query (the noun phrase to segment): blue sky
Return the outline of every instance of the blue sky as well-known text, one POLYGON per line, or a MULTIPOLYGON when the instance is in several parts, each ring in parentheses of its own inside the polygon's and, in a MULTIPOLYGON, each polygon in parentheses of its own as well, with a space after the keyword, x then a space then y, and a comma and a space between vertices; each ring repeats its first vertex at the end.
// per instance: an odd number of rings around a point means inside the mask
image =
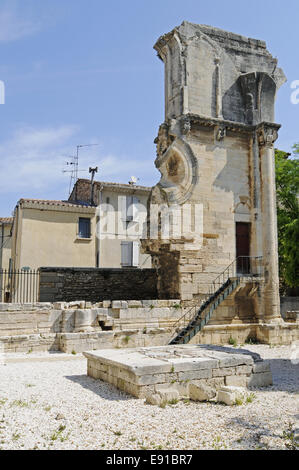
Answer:
MULTIPOLYGON (((299 105, 290 104, 291 82, 299 79, 298 54, 298 28, 299 0, 215 0, 208 2, 204 0, 76 0, 0 0, 0 78, 6 85, 6 102, 0 108, 0 216, 9 216, 20 197, 55 199, 63 199, 68 197, 69 174, 62 173, 69 156, 74 154, 76 145, 95 143, 100 145, 82 149, 80 155, 80 168, 84 170, 96 164, 100 169, 97 180, 127 182, 132 174, 140 178, 140 184, 154 185, 160 177, 154 166, 155 148, 153 141, 164 118, 164 99, 163 66, 152 47, 159 36, 171 30, 184 20, 218 27, 247 36, 265 40, 272 55, 277 56, 288 80, 278 94, 276 120, 283 125, 277 146, 288 151, 299 138, 298 120, 299 116, 299 105)), ((90 177, 86 171, 80 173, 80 177, 90 177)))

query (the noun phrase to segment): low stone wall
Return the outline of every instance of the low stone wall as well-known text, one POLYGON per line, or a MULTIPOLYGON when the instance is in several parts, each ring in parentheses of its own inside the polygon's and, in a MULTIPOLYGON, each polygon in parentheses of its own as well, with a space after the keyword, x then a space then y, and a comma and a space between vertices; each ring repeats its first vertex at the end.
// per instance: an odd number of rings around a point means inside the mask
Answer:
POLYGON ((73 301, 80 299, 92 302, 99 302, 107 299, 114 300, 120 299, 125 300, 157 299, 157 274, 155 269, 146 269, 124 268, 120 269, 94 268, 40 268, 40 302, 73 301))
POLYGON ((0 340, 3 336, 16 335, 27 335, 55 333, 61 331, 61 320, 62 312, 60 308, 55 308, 53 304, 48 303, 30 304, 6 304, 0 303, 0 340))
POLYGON ((93 304, 84 301, 29 304, 6 304, 0 303, 0 344, 5 352, 24 352, 60 350, 66 352, 81 352, 85 350, 131 347, 167 344, 172 335, 173 326, 183 314, 179 301, 173 300, 156 301, 158 300, 138 301, 106 301, 93 304))
POLYGON ((172 328, 158 328, 150 329, 145 328, 142 330, 132 330, 112 331, 88 333, 74 333, 58 334, 59 347, 60 351, 67 353, 80 353, 85 351, 89 351, 101 349, 112 349, 110 348, 122 349, 152 346, 164 346, 168 341, 171 336, 172 328))
POLYGON ((0 336, 0 352, 5 353, 27 353, 28 355, 33 352, 39 352, 60 351, 60 342, 57 334, 51 333, 53 334, 38 334, 22 335, 0 336))
MULTIPOLYGON (((120 301, 115 300, 93 303, 84 301, 29 304, 10 304, 0 303, 0 344, 6 352, 52 351, 59 350, 66 352, 80 352, 97 349, 138 347, 166 345, 175 334, 175 329, 183 327, 177 323, 186 310, 178 300, 138 300, 120 301)), ((288 345, 299 340, 299 322, 282 322, 278 324, 237 323, 208 325, 191 340, 190 344, 228 344, 232 340, 237 344, 242 344, 251 339, 262 343, 276 345, 288 345)))
POLYGON ((287 323, 283 322, 279 324, 237 324, 215 325, 208 325, 191 340, 189 344, 211 344, 222 345, 227 344, 232 340, 237 344, 244 344, 251 341, 264 344, 279 345, 289 345, 299 340, 299 323, 287 323))
POLYGON ((150 300, 134 301, 106 301, 93 304, 85 301, 27 304, 12 304, 0 303, 0 336, 37 334, 60 333, 71 333, 112 330, 120 330, 152 328, 165 328, 172 327, 184 313, 179 300, 150 300))
POLYGON ((166 344, 171 335, 172 329, 160 328, 162 329, 127 330, 119 331, 107 331, 84 333, 68 333, 46 334, 16 335, 0 337, 0 353, 25 353, 29 354, 33 352, 60 351, 67 353, 80 353, 86 351, 101 349, 122 348, 130 348, 152 346, 162 346, 166 344))

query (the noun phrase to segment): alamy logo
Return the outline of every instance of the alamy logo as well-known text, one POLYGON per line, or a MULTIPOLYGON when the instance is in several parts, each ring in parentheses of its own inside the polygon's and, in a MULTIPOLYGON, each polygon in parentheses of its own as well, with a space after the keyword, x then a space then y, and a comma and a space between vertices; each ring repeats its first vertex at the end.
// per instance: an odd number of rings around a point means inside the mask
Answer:
POLYGON ((194 239, 199 243, 202 243, 203 233, 203 204, 184 204, 182 207, 177 205, 170 206, 155 204, 151 204, 148 217, 147 209, 137 198, 130 196, 118 196, 117 208, 109 203, 100 204, 97 209, 98 222, 97 227, 97 238, 102 239, 128 239, 134 241, 149 238, 153 240, 185 239, 183 240, 194 239))
POLYGON ((291 83, 291 88, 294 89, 294 90, 291 95, 291 103, 296 105, 299 104, 299 80, 296 80, 291 83))
POLYGON ((5 104, 5 86, 4 82, 0 80, 0 104, 5 104))

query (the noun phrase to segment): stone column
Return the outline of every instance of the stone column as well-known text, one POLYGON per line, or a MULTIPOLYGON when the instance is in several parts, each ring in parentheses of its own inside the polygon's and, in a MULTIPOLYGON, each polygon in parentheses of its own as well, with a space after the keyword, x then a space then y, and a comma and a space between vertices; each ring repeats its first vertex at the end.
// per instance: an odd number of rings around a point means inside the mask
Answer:
MULTIPOLYGON (((250 256, 255 257, 259 257, 263 256, 263 225, 261 204, 261 177, 259 161, 260 161, 260 152, 258 139, 256 134, 254 131, 250 144, 250 164, 249 168, 250 174, 250 185, 251 207, 251 235, 250 256)), ((261 323, 263 322, 264 312, 263 300, 261 295, 256 295, 254 301, 255 308, 254 308, 256 320, 261 323)), ((255 273, 262 276, 261 267, 258 262, 255 266, 253 260, 251 266, 255 273)))
POLYGON ((275 162, 274 143, 278 136, 276 127, 263 126, 258 131, 260 150, 261 186, 261 200, 262 222, 263 244, 263 258, 265 282, 263 290, 264 318, 264 322, 269 323, 281 321, 280 310, 279 283, 278 260, 277 214, 276 199, 275 168, 275 162))

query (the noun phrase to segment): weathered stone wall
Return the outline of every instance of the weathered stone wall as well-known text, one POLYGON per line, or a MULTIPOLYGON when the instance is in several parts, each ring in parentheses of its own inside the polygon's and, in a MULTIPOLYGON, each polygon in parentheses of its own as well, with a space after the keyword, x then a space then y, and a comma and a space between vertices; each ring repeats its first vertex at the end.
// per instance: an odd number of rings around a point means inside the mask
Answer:
POLYGON ((99 302, 107 299, 114 300, 122 299, 125 300, 153 299, 157 298, 157 275, 155 269, 129 269, 124 268, 120 269, 74 268, 40 268, 40 302, 75 301, 80 299, 92 302, 99 302))

